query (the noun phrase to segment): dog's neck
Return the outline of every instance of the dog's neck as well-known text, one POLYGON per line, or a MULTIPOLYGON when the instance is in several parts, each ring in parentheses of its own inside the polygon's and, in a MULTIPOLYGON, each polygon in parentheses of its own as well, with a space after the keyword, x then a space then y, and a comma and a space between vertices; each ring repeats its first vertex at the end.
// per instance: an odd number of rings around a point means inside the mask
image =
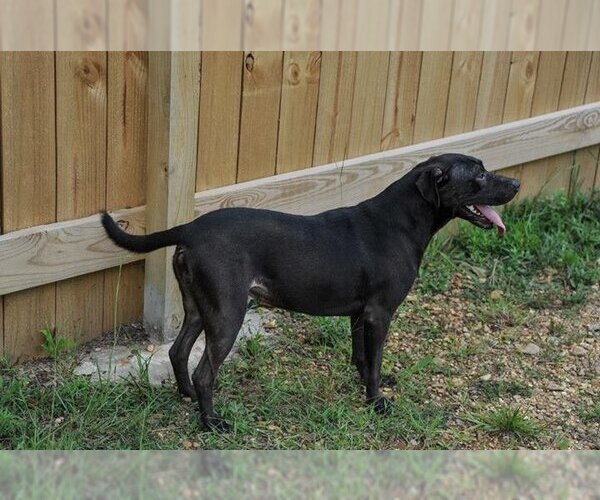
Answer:
POLYGON ((385 214, 385 223, 390 231, 390 237, 408 241, 413 244, 420 258, 425 251, 433 236, 453 218, 452 212, 447 209, 437 207, 423 198, 418 191, 415 183, 418 172, 411 171, 402 178, 391 185, 377 196, 368 200, 363 203, 367 210, 371 207, 381 214, 385 214), (405 235, 411 236, 405 239, 405 235))

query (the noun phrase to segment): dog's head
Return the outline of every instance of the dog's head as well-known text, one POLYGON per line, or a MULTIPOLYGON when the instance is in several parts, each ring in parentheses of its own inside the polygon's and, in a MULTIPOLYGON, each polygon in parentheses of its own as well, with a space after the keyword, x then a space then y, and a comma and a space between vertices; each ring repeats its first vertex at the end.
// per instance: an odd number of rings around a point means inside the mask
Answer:
POLYGON ((520 187, 519 180, 490 173, 484 167, 483 163, 477 158, 459 154, 444 154, 430 159, 414 168, 418 171, 416 185, 422 197, 441 211, 447 212, 450 217, 459 217, 483 229, 497 228, 502 237, 506 231, 502 218, 491 206, 503 205, 513 199, 520 187))

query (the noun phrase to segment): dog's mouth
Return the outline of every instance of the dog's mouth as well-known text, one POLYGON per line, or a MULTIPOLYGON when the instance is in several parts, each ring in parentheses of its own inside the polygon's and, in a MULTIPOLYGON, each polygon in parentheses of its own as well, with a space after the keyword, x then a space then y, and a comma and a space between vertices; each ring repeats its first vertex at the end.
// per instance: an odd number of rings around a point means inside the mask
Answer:
POLYGON ((506 228, 501 217, 492 207, 485 205, 468 205, 459 208, 457 215, 477 226, 484 229, 491 229, 496 227, 500 237, 504 236, 506 232, 506 228))

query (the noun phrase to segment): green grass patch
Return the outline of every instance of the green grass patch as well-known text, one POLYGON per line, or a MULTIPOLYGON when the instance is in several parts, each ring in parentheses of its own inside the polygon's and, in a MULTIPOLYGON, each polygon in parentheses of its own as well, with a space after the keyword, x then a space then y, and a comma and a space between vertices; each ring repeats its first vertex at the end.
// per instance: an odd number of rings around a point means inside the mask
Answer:
POLYGON ((469 417, 470 421, 486 432, 498 434, 512 435, 519 438, 532 438, 537 436, 540 432, 540 428, 538 424, 525 416, 519 408, 504 407, 502 408, 488 410, 477 415, 473 415, 469 417))
POLYGON ((500 290, 514 302, 527 302, 530 306, 539 308, 547 305, 549 300, 561 300, 565 306, 576 306, 584 301, 590 286, 600 281, 600 267, 597 262, 600 251, 600 196, 593 197, 557 195, 550 199, 528 201, 507 207, 502 216, 508 229, 506 238, 499 239, 495 231, 483 231, 465 222, 460 223, 458 234, 450 240, 434 241, 428 250, 421 269, 418 289, 422 294, 447 290, 450 277, 457 270, 472 277, 477 283, 475 298, 487 297, 492 290, 500 290))

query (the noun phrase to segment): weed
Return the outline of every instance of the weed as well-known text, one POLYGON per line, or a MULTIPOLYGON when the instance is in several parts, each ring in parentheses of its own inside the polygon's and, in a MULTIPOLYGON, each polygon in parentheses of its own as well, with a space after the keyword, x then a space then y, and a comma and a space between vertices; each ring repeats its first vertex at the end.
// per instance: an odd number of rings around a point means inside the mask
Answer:
POLYGON ((57 360, 66 355, 73 352, 77 348, 77 343, 73 340, 62 337, 53 329, 49 327, 45 327, 40 332, 43 338, 42 347, 46 354, 53 360, 57 360))
POLYGON ((510 434, 522 439, 526 437, 532 438, 538 435, 540 431, 539 427, 536 423, 524 416, 519 408, 515 408, 505 407, 506 408, 493 409, 478 415, 473 415, 469 417, 470 421, 483 430, 490 433, 510 434))

